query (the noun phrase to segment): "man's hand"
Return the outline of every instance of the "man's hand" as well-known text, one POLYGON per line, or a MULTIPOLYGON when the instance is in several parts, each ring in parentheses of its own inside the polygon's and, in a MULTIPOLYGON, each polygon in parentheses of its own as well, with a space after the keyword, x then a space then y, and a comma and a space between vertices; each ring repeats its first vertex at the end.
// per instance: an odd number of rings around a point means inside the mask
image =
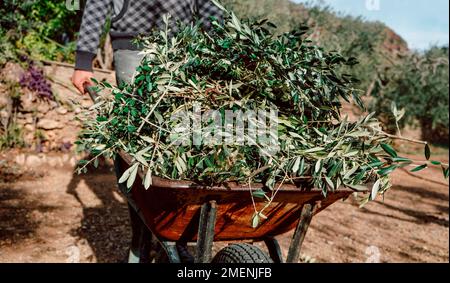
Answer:
POLYGON ((75 70, 74 74, 73 72, 72 81, 73 85, 78 89, 81 94, 83 94, 85 93, 84 89, 84 85, 86 84, 90 85, 92 84, 91 79, 94 75, 93 72, 80 70, 75 70))

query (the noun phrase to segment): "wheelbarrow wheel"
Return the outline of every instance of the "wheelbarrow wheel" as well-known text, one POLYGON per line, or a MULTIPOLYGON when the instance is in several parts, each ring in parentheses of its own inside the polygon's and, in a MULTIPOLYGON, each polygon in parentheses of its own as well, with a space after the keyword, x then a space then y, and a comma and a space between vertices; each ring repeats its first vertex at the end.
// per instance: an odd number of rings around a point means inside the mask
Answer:
POLYGON ((273 263, 272 259, 257 247, 249 244, 240 243, 238 244, 233 244, 224 248, 218 252, 214 258, 213 257, 212 263, 273 263))

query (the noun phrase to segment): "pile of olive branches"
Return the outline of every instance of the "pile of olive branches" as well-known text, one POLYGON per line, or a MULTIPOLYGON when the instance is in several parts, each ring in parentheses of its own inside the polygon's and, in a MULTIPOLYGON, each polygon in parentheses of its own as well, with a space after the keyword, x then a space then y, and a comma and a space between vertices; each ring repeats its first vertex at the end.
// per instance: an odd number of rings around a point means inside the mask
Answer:
MULTIPOLYGON (((370 115, 352 123, 340 116, 341 100, 352 101, 363 107, 357 90, 353 88, 354 78, 339 71, 343 65, 353 65, 357 63, 354 58, 347 59, 334 52, 327 52, 305 40, 306 27, 278 36, 273 33, 274 25, 265 20, 258 22, 241 21, 234 14, 216 3, 226 13, 223 21, 212 19, 212 31, 203 31, 200 25, 181 26, 174 35, 170 30, 170 18, 165 16, 166 29, 142 39, 145 56, 131 84, 113 87, 107 83, 98 83, 99 97, 84 119, 84 128, 78 141, 79 149, 90 151, 94 158, 81 164, 80 172, 102 155, 112 157, 122 150, 133 157, 133 162, 118 181, 131 188, 140 167, 146 173, 142 184, 147 190, 152 184, 152 176, 175 180, 188 180, 208 185, 232 181, 247 183, 264 183, 268 191, 273 190, 269 198, 264 190, 254 195, 258 197, 266 197, 270 202, 282 183, 304 184, 321 189, 324 195, 345 186, 358 191, 365 190, 368 182, 374 183, 367 201, 383 193, 390 187, 389 174, 399 167, 414 166, 413 172, 424 169, 429 162, 415 165, 412 160, 400 157, 390 145, 390 136, 382 132, 379 122, 370 115), (276 137, 269 135, 268 139, 277 143, 277 150, 273 151, 259 144, 248 131, 243 133, 246 143, 193 143, 189 137, 199 134, 203 142, 211 132, 198 131, 211 125, 211 119, 201 119, 198 125, 179 126, 176 116, 181 113, 191 121, 196 113, 204 114, 210 110, 217 110, 220 114, 229 109, 239 113, 263 109, 267 111, 277 108, 276 137), (92 120, 92 110, 96 116, 92 120)), ((248 127, 262 122, 249 118, 244 123, 248 127)), ((226 138, 221 130, 229 125, 216 125, 212 132, 220 132, 226 138)))

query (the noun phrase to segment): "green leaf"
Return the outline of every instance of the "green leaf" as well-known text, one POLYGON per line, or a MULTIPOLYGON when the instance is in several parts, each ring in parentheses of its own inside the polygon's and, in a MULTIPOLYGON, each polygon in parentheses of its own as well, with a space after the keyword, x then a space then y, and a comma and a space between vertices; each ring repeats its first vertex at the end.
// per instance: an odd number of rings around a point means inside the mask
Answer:
POLYGON ((259 214, 260 218, 265 219, 269 218, 268 217, 262 213, 261 212, 257 213, 259 214))
POLYGON ((429 160, 431 156, 431 152, 430 148, 428 144, 426 144, 425 147, 425 154, 426 160, 429 160))
POLYGON ((305 165, 305 160, 306 159, 302 158, 301 159, 300 165, 298 173, 299 176, 303 176, 305 165))
POLYGON ((138 153, 139 154, 134 155, 135 159, 142 164, 148 166, 148 163, 147 162, 142 155, 138 153))
POLYGON ((293 132, 289 132, 289 133, 292 137, 302 139, 302 137, 298 134, 293 132))
POLYGON ((381 146, 385 152, 389 154, 390 156, 395 158, 398 157, 398 156, 396 152, 390 145, 382 143, 381 146))
POLYGON ((227 13, 229 13, 227 9, 220 4, 217 0, 211 0, 213 3, 215 5, 221 10, 227 13))
POLYGON ((358 132, 354 132, 347 135, 347 136, 359 138, 357 137, 365 137, 369 136, 369 133, 366 131, 356 131, 358 132))
POLYGON ((342 178, 345 180, 350 178, 352 174, 353 175, 359 168, 359 166, 354 166, 352 169, 345 173, 344 177, 342 178))
POLYGON ((335 186, 329 177, 325 177, 325 179, 328 185, 332 190, 333 191, 336 189, 335 186))
POLYGON ((147 191, 149 189, 152 184, 152 174, 150 168, 148 168, 144 179, 144 187, 147 191))
POLYGON ((313 153, 318 152, 324 150, 324 148, 322 147, 317 147, 309 149, 305 151, 303 152, 305 153, 313 153))
POLYGON ((393 165, 385 168, 383 168, 378 171, 378 173, 380 176, 385 176, 391 173, 399 167, 397 165, 393 165))
POLYGON ((128 168, 122 175, 118 182, 121 183, 125 183, 123 182, 127 181, 130 176, 131 172, 136 168, 137 168, 139 164, 137 163, 135 163, 135 164, 128 168))
POLYGON ((392 114, 396 117, 398 116, 398 112, 397 107, 395 101, 392 101, 391 104, 391 110, 392 114))
POLYGON ((358 155, 359 152, 357 151, 352 151, 343 155, 345 157, 352 157, 358 155))
POLYGON ((408 159, 409 158, 398 157, 397 158, 393 158, 392 161, 396 162, 405 163, 412 163, 412 160, 408 159))
POLYGON ((97 168, 98 168, 99 164, 99 160, 97 157, 94 161, 94 167, 97 168))
POLYGON ((374 184, 371 191, 371 200, 375 200, 379 190, 381 182, 381 179, 378 179, 374 184))
POLYGON ((297 157, 294 164, 292 168, 292 171, 293 173, 297 173, 300 167, 300 163, 302 158, 301 157, 297 157))
POLYGON ((379 167, 384 165, 386 163, 384 162, 378 161, 380 162, 373 162, 369 164, 366 166, 362 167, 363 170, 374 169, 378 168, 379 167))
POLYGON ((164 120, 162 116, 158 111, 154 111, 154 114, 157 119, 160 125, 161 124, 165 121, 164 120))
POLYGON ((438 166, 442 165, 441 164, 441 162, 437 161, 431 161, 431 164, 438 166))
POLYGON ((318 160, 315 165, 315 169, 314 173, 317 173, 315 174, 319 173, 322 167, 322 160, 318 160))
POLYGON ((335 164, 331 169, 328 174, 328 177, 334 177, 338 171, 342 168, 342 163, 343 163, 341 159, 340 161, 335 164))
POLYGON ((139 164, 134 164, 132 168, 133 168, 130 173, 130 175, 127 181, 127 188, 130 189, 133 185, 137 175, 139 167, 139 164))
POLYGON ((252 195, 257 198, 262 198, 264 199, 266 195, 266 192, 262 190, 258 190, 253 192, 252 191, 252 195))
POLYGON ((258 213, 255 213, 252 218, 252 228, 257 228, 259 225, 260 217, 258 213))
POLYGON ((411 172, 418 172, 423 170, 427 168, 429 166, 426 164, 422 164, 424 165, 421 165, 411 170, 411 172))
POLYGON ((406 110, 404 109, 400 109, 402 110, 398 111, 398 113, 396 117, 395 117, 397 122, 398 122, 403 118, 406 113, 406 110))
POLYGON ((277 26, 273 23, 271 22, 267 22, 267 25, 272 28, 275 28, 276 30, 277 26))

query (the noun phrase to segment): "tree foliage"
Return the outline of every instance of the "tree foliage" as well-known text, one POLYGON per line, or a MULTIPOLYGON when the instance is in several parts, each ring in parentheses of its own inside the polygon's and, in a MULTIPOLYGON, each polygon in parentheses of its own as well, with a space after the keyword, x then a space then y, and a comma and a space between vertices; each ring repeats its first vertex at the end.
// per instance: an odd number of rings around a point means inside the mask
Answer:
POLYGON ((22 1, 12 0, 3 0, 0 4, 0 39, 3 45, 7 46, 9 54, 0 49, 0 60, 17 60, 21 54, 26 53, 37 59, 45 59, 65 61, 73 61, 73 52, 75 48, 74 42, 81 20, 81 16, 79 12, 70 10, 66 8, 66 1, 57 1, 35 0, 22 1))
POLYGON ((422 129, 423 135, 423 139, 433 142, 448 145, 449 137, 449 63, 448 61, 449 51, 448 47, 433 47, 423 54, 417 53, 410 53, 401 63, 385 68, 376 81, 376 86, 372 94, 375 98, 371 106, 388 126, 394 123, 392 115, 386 115, 390 112, 391 104, 394 101, 399 109, 404 109, 404 116, 401 121, 402 125, 414 125, 417 121, 422 129))

